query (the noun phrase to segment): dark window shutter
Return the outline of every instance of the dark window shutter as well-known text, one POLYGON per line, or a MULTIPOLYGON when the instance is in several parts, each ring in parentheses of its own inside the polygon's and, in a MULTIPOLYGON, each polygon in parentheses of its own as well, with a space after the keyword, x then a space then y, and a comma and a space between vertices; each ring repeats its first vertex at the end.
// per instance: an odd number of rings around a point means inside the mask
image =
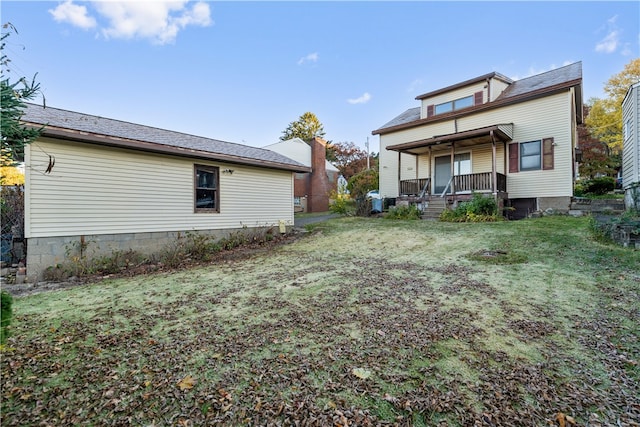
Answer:
POLYGON ((519 143, 512 143, 508 145, 509 163, 509 173, 515 173, 519 172, 519 143))
POLYGON ((474 105, 479 105, 483 103, 483 93, 481 90, 480 92, 476 92, 474 95, 474 105))
POLYGON ((550 170, 554 169, 554 138, 544 138, 543 141, 543 165, 542 170, 550 170))
POLYGON ((432 104, 427 106, 427 117, 430 117, 434 115, 434 107, 436 107, 432 104))

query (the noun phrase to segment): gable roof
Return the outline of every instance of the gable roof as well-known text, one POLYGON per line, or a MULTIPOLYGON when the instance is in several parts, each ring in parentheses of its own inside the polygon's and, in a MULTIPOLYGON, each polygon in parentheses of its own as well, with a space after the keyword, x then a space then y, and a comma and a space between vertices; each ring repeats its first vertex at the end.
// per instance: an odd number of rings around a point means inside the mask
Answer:
POLYGON ((496 72, 492 72, 487 74, 470 79, 453 85, 430 92, 418 96, 414 99, 419 100, 423 99, 444 93, 480 82, 484 82, 489 79, 497 79, 509 84, 515 82, 502 74, 496 72))
POLYGON ((41 136, 87 143, 187 157, 293 171, 294 172, 309 172, 310 168, 283 155, 269 150, 182 133, 113 119, 33 104, 27 103, 21 120, 24 124, 36 127, 45 126, 41 136))
MULTIPOLYGON (((432 123, 464 116, 491 109, 522 102, 548 95, 561 91, 567 90, 572 87, 576 87, 575 95, 577 108, 576 112, 578 123, 582 123, 582 62, 577 62, 560 68, 512 82, 494 101, 456 111, 437 115, 426 118, 420 118, 420 106, 407 110, 378 129, 373 131, 372 134, 383 134, 422 125, 428 123, 432 123)), ((415 99, 420 99, 431 96, 494 76, 500 76, 501 80, 508 81, 510 80, 496 73, 490 73, 452 86, 422 95, 415 99)))

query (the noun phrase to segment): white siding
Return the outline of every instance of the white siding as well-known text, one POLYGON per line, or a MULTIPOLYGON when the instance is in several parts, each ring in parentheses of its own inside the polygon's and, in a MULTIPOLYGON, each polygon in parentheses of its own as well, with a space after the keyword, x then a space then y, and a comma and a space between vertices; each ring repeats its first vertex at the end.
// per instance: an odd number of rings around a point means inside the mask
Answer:
POLYGON ((105 234, 189 230, 226 229, 275 225, 282 219, 289 225, 293 225, 293 180, 291 172, 167 156, 79 143, 42 139, 30 145, 27 150, 25 217, 26 238, 88 234, 105 234), (232 169, 234 174, 220 173, 220 213, 194 213, 193 167, 196 163, 232 169), (49 161, 49 154, 55 158, 55 165, 49 175, 44 173, 49 161))
MULTIPOLYGON (((550 137, 554 137, 554 170, 531 171, 508 174, 507 182, 509 198, 550 197, 572 196, 573 192, 573 155, 574 133, 572 127, 573 90, 517 104, 462 117, 457 119, 457 131, 460 132, 503 123, 513 123, 514 131, 513 142, 525 142, 550 137)), ((380 185, 382 193, 390 197, 397 196, 398 187, 397 162, 397 153, 385 150, 387 146, 456 132, 453 121, 433 124, 427 124, 419 127, 381 135, 380 140, 381 147, 380 160, 380 185)), ((497 161, 498 171, 504 174, 505 154, 502 144, 498 144, 500 156, 497 161)), ((473 164, 484 169, 487 161, 486 156, 491 154, 485 151, 477 164, 474 153, 473 164)), ((409 179, 408 175, 403 172, 402 179, 409 179)), ((409 160, 412 165, 416 162, 409 160)))
POLYGON ((630 89, 623 101, 622 107, 623 111, 622 124, 624 129, 623 136, 622 174, 623 184, 625 188, 629 187, 631 184, 640 182, 640 84, 635 84, 630 89))

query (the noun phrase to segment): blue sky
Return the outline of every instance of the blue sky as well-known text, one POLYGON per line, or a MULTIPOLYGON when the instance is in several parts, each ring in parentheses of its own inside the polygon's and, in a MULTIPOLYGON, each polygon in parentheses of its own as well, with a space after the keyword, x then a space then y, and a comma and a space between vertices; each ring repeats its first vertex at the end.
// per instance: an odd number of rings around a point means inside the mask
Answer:
POLYGON ((402 112, 419 104, 415 96, 493 71, 518 79, 582 60, 585 98, 603 97, 603 84, 640 53, 640 1, 576 2, 421 2, 338 1, 298 2, 105 1, 101 2, 67 0, 60 2, 3 1, 0 7, 2 23, 11 22, 19 32, 8 37, 6 51, 11 60, 11 79, 36 74, 49 106, 261 147, 276 142, 289 123, 310 110, 323 122, 327 140, 352 142, 363 148, 368 137, 371 151, 378 151, 378 138, 370 133, 402 112))

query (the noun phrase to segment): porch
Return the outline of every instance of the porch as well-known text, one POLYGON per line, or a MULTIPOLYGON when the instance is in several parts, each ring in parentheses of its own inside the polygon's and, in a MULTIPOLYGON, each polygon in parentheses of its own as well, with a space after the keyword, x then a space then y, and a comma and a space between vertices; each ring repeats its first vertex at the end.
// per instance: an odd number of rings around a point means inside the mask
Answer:
POLYGON ((431 186, 431 178, 426 178, 410 179, 400 180, 399 191, 399 196, 416 196, 420 197, 435 196, 439 197, 469 194, 473 192, 494 193, 506 193, 507 189, 507 178, 505 174, 495 172, 495 180, 492 172, 484 172, 459 175, 454 175, 449 181, 445 188, 441 193, 437 194, 431 186))

